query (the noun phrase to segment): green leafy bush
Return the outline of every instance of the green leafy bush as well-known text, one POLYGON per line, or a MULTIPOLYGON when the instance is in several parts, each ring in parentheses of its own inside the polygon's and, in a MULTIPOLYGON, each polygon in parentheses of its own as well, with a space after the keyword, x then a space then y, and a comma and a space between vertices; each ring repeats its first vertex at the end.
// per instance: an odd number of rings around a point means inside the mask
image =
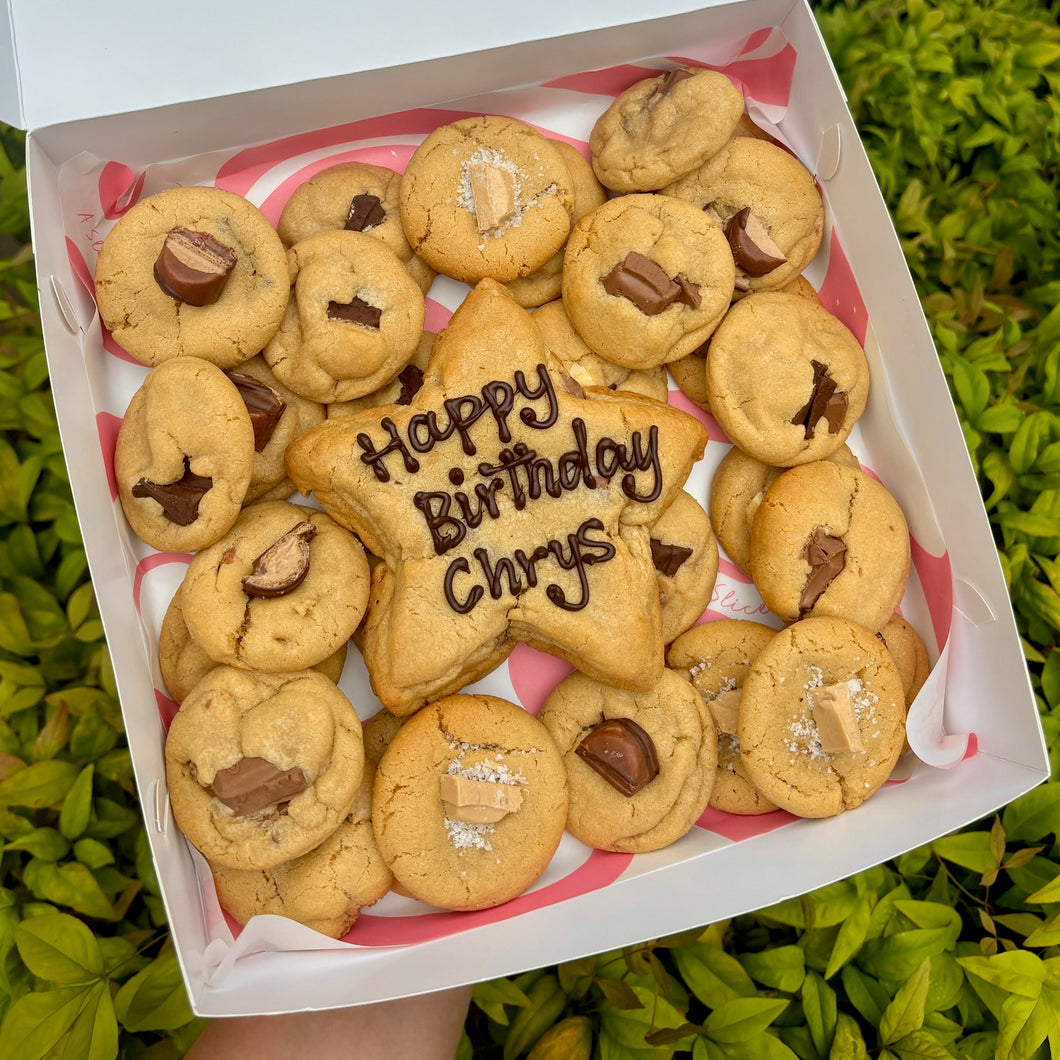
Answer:
MULTIPOLYGON (((1060 1057, 1060 783, 1053 780, 1012 804, 999 817, 810 894, 743 917, 654 942, 478 985, 460 1049, 461 1057, 619 1060, 691 1054, 697 1060, 856 1060, 1060 1057)), ((144 838, 110 668, 72 507, 47 385, 30 254, 21 136, 0 128, 0 724, 0 1038, 10 1060, 56 1057, 181 1057, 200 1028, 187 1008, 144 838)), ((816 10, 905 250, 959 411, 1005 569, 1054 763, 1060 754, 1060 255, 1055 239, 1060 191, 1060 38, 1057 0, 1000 0, 987 6, 964 0, 832 0, 816 10)))

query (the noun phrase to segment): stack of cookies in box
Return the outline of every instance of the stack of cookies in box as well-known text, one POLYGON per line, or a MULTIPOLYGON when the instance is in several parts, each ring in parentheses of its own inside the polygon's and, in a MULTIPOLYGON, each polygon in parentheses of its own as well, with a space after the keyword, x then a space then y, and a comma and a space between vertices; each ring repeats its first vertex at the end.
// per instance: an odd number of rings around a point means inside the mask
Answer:
POLYGON ((844 445, 868 398, 868 367, 856 338, 821 306, 801 274, 820 245, 824 210, 811 174, 748 120, 740 92, 714 71, 680 68, 634 84, 598 119, 590 139, 592 159, 512 118, 478 116, 435 129, 400 174, 355 162, 324 169, 292 194, 275 229, 248 201, 214 188, 173 188, 136 204, 107 236, 95 272, 100 316, 127 350, 151 369, 127 410, 114 457, 121 504, 134 533, 158 550, 196 553, 163 621, 158 659, 167 690, 182 704, 167 736, 167 778, 177 824, 211 863, 222 902, 237 918, 276 911, 338 937, 390 887, 447 910, 490 907, 522 893, 547 867, 565 830, 592 847, 635 852, 659 849, 685 834, 706 809, 824 816, 855 807, 883 784, 903 748, 905 708, 926 675, 927 655, 915 631, 895 615, 909 568, 909 537, 900 508, 844 445), (502 699, 462 691, 503 663, 518 641, 565 659, 576 669, 549 697, 538 719, 502 699), (719 564, 714 533, 786 629, 728 620, 695 625, 709 602, 719 564), (681 488, 708 441, 700 420, 667 404, 667 368, 690 399, 711 412, 735 444, 703 502, 681 488), (438 272, 471 288, 444 332, 424 332, 424 296, 438 272), (363 655, 377 702, 351 704, 337 686, 351 637, 363 655), (299 490, 324 511, 288 501, 299 490))

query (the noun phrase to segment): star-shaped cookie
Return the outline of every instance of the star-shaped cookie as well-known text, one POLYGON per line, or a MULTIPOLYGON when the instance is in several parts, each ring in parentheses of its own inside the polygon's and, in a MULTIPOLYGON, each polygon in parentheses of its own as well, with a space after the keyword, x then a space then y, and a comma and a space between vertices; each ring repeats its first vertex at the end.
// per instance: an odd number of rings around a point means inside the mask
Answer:
POLYGON ((436 341, 421 387, 409 405, 389 405, 326 421, 293 443, 287 451, 288 474, 303 493, 313 492, 326 510, 383 560, 375 570, 363 651, 376 695, 394 713, 402 716, 487 674, 521 641, 563 658, 597 680, 635 690, 650 688, 662 674, 663 652, 657 585, 649 541, 650 528, 677 495, 708 438, 691 416, 647 397, 593 388, 583 391, 550 355, 532 319, 501 285, 485 279, 471 292, 436 341))

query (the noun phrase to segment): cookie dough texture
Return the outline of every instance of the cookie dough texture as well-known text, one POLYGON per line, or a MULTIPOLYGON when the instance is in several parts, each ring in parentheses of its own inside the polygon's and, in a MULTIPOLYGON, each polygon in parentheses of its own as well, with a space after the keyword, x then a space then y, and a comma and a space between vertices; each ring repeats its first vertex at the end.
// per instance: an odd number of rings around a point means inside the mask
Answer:
POLYGON ((399 884, 414 898, 445 909, 482 909, 500 904, 524 892, 545 870, 561 839, 569 802, 563 764, 551 736, 536 719, 511 703, 489 696, 452 695, 429 705, 407 721, 393 737, 378 766, 374 789, 372 818, 378 847, 399 884), (442 774, 511 785, 521 792, 521 805, 494 824, 471 824, 448 817, 440 792, 442 774))
MULTIPOLYGON (((197 684, 219 664, 194 641, 183 617, 182 590, 178 587, 164 615, 159 636, 159 667, 164 684, 171 697, 179 703, 188 696, 197 684)), ((344 668, 348 645, 345 641, 333 654, 313 667, 334 683, 338 683, 344 668)))
POLYGON ((364 227, 350 229, 363 232, 381 241, 395 253, 425 295, 436 275, 413 251, 405 237, 400 218, 400 198, 401 176, 393 170, 355 161, 326 167, 295 189, 280 215, 277 230, 285 246, 290 247, 318 231, 327 230, 346 230, 354 197, 368 196, 377 200, 377 208, 371 212, 364 227))
POLYGON ((636 853, 659 849, 677 840, 689 830, 707 806, 717 763, 717 737, 713 722, 700 696, 685 679, 666 669, 660 681, 649 692, 633 693, 608 687, 580 674, 571 674, 549 695, 539 719, 552 735, 562 755, 571 791, 567 830, 584 844, 600 849, 636 853), (660 773, 632 796, 623 795, 576 754, 576 749, 590 732, 605 720, 630 718, 647 733, 655 747, 660 773))
POLYGON ((707 513, 689 493, 682 491, 651 530, 650 541, 658 581, 662 619, 663 641, 668 644, 692 625, 703 613, 710 601, 718 571, 718 549, 707 513))
POLYGON ((369 573, 363 547, 352 535, 321 511, 283 502, 265 502, 247 508, 230 532, 214 545, 196 555, 189 566, 181 592, 183 617, 196 643, 213 659, 231 666, 270 672, 292 671, 314 666, 341 648, 356 629, 367 604, 369 573), (247 595, 242 582, 254 571, 256 560, 289 531, 306 520, 316 529, 308 543, 308 571, 298 587, 272 598, 247 595))
POLYGON ((342 402, 335 402, 327 404, 327 418, 335 418, 383 405, 394 404, 409 404, 422 382, 423 373, 426 369, 435 336, 434 332, 424 331, 414 353, 405 368, 394 378, 378 389, 362 397, 342 402))
POLYGON ((254 437, 249 413, 235 386, 217 366, 198 358, 182 357, 168 361, 149 372, 127 408, 116 443, 114 467, 122 509, 133 531, 145 542, 160 551, 185 552, 205 548, 224 534, 237 518, 253 473, 254 437), (195 517, 185 526, 166 515, 163 505, 154 496, 133 496, 142 481, 162 486, 179 482, 188 474, 211 480, 193 512, 195 517))
POLYGON ((911 705, 930 673, 931 665, 926 645, 915 628, 905 619, 896 613, 888 621, 877 635, 889 652, 899 671, 905 696, 907 707, 911 705))
POLYGON ((218 666, 186 698, 170 727, 165 748, 167 780, 175 821, 188 840, 212 863, 243 870, 266 870, 302 855, 332 835, 353 808, 363 771, 363 751, 360 722, 351 704, 332 682, 313 670, 292 674, 266 674, 218 666), (262 758, 280 771, 301 768, 308 785, 281 807, 275 804, 248 815, 237 815, 209 791, 218 772, 236 766, 243 758, 262 758))
POLYGON ((590 136, 593 166, 600 180, 606 187, 619 192, 655 191, 695 169, 726 144, 744 113, 743 94, 722 74, 710 70, 676 71, 640 81, 621 93, 597 121, 590 136))
MULTIPOLYGON (((735 565, 746 574, 750 574, 751 529, 754 515, 767 489, 785 469, 764 464, 734 447, 723 457, 715 471, 710 485, 709 508, 710 519, 719 544, 735 565)), ((858 470, 861 466, 848 447, 844 445, 828 458, 832 462, 858 470)))
POLYGON ((762 223, 787 260, 761 277, 742 275, 737 280, 737 288, 753 291, 778 289, 793 279, 814 259, 821 242, 824 220, 823 204, 812 175, 797 158, 779 146, 758 138, 738 137, 731 140, 700 168, 665 189, 665 193, 690 202, 701 209, 709 208, 724 224, 747 207, 762 223))
MULTIPOLYGON (((675 640, 667 654, 667 667, 687 677, 710 710, 710 703, 719 696, 732 691, 739 693, 753 660, 764 646, 772 640, 775 630, 760 623, 742 620, 717 620, 705 623, 687 631, 675 640)), ((772 811, 778 808, 756 788, 749 778, 741 762, 739 741, 736 732, 727 732, 718 728, 718 763, 709 805, 723 812, 741 815, 755 815, 772 811)))
POLYGON ((424 296, 392 250, 370 234, 344 231, 323 231, 307 237, 288 251, 292 296, 279 330, 263 351, 264 358, 280 382, 309 400, 326 403, 362 397, 389 382, 411 359, 423 334, 424 296), (337 318, 336 313, 353 304, 364 304, 380 313, 376 324, 337 318))
POLYGON ((300 857, 267 870, 242 870, 211 864, 218 899, 224 908, 244 925, 255 915, 273 914, 287 917, 330 937, 340 938, 349 931, 362 908, 372 905, 389 890, 392 878, 376 847, 371 825, 371 796, 375 768, 367 762, 351 811, 333 834, 312 850, 300 857))
POLYGON ((869 387, 869 368, 864 354, 854 335, 823 307, 804 297, 776 292, 750 295, 733 306, 713 336, 706 362, 706 384, 710 411, 734 444, 749 455, 774 466, 792 466, 826 458, 844 444, 866 405, 869 387), (846 407, 833 427, 823 415, 809 430, 799 416, 815 394, 815 361, 846 397, 846 407))
POLYGON ((893 769, 903 746, 905 705, 899 674, 885 648, 873 634, 857 624, 834 618, 810 618, 782 630, 756 656, 742 686, 738 735, 743 766, 753 783, 778 806, 802 817, 827 817, 854 808, 879 789, 893 769), (821 748, 814 716, 815 695, 820 687, 847 684, 863 750, 826 753, 821 748))
POLYGON ((562 363, 565 370, 572 380, 583 388, 595 386, 641 394, 666 403, 668 395, 666 368, 660 367, 644 371, 618 366, 594 353, 584 342, 573 327, 560 299, 541 305, 533 314, 532 319, 539 329, 547 347, 562 363))
POLYGON ((875 632, 888 622, 902 597, 910 565, 909 531, 902 511, 890 493, 867 473, 826 461, 797 467, 778 477, 766 491, 753 517, 749 569, 764 603, 785 622, 812 616, 834 616, 856 622, 875 632), (845 543, 846 551, 842 567, 807 611, 800 602, 812 570, 806 550, 817 529, 845 543))
POLYGON ((569 232, 574 205, 574 185, 568 168, 555 144, 527 125, 507 117, 483 116, 463 119, 435 130, 421 143, 407 165, 401 187, 401 217, 406 236, 414 251, 438 272, 472 285, 487 276, 503 283, 525 276, 542 267, 563 245, 569 232), (500 207, 496 224, 487 227, 490 217, 477 215, 472 181, 484 174, 503 189, 497 199, 510 203, 511 209, 500 207))
MULTIPOLYGON (((591 166, 576 148, 562 141, 554 140, 552 142, 568 167, 572 182, 574 202, 571 218, 573 224, 608 200, 606 191, 596 178, 591 166)), ((561 247, 547 262, 534 272, 524 277, 519 277, 506 284, 518 303, 525 308, 540 306, 560 297, 564 255, 561 247)))
POLYGON ((629 368, 650 369, 685 356, 708 339, 727 312, 733 291, 735 272, 731 253, 722 231, 699 209, 686 202, 661 195, 629 195, 613 199, 579 221, 572 230, 565 254, 562 290, 563 305, 578 334, 593 351, 616 364, 629 368), (677 300, 660 312, 650 316, 624 295, 608 293, 603 281, 633 252, 650 259, 671 279, 680 275, 697 289, 698 307, 677 300))
POLYGON ((152 367, 177 356, 197 356, 227 369, 253 356, 268 342, 280 324, 288 298, 287 264, 283 246, 273 227, 254 205, 234 193, 207 187, 177 187, 152 195, 133 206, 115 225, 104 241, 95 267, 95 296, 103 324, 113 332, 116 341, 136 359, 152 367), (236 254, 236 263, 217 302, 199 307, 182 302, 165 292, 154 277, 154 266, 169 232, 176 227, 209 234, 236 254))

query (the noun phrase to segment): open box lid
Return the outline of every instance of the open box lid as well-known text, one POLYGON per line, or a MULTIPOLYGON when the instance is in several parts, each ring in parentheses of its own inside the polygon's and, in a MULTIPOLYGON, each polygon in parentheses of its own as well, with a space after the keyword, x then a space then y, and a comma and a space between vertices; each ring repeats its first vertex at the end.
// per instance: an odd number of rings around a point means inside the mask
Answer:
POLYGON ((270 4, 255 0, 184 0, 171 18, 161 11, 155 16, 134 0, 98 0, 75 17, 68 0, 0 0, 0 120, 25 129, 258 89, 452 56, 720 6, 725 0, 666 0, 647 6, 639 0, 546 0, 530 5, 497 4, 494 0, 462 0, 459 18, 453 19, 451 7, 420 0, 395 0, 343 10, 327 0, 270 4), (93 74, 73 81, 70 73, 89 67, 93 74))

